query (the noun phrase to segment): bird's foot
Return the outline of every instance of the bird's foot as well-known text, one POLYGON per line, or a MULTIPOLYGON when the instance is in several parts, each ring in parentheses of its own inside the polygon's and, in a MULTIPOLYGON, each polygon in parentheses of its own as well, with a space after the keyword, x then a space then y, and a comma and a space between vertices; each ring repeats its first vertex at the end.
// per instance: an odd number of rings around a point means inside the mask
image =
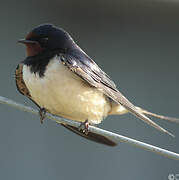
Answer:
POLYGON ((46 116, 46 112, 47 112, 45 108, 40 108, 39 113, 40 117, 40 121, 42 125, 43 123, 43 122, 46 116))
POLYGON ((81 130, 84 134, 88 135, 89 129, 89 123, 87 119, 85 122, 81 122, 81 123, 78 129, 79 129, 80 132, 81 130))

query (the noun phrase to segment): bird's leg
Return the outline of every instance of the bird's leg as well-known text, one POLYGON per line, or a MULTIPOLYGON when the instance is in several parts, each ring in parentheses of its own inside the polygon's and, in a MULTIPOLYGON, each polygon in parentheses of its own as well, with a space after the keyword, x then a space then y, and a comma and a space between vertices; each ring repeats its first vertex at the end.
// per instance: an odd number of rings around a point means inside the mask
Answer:
POLYGON ((87 119, 86 121, 82 122, 81 123, 78 129, 80 130, 78 131, 81 131, 87 135, 88 135, 89 129, 89 123, 87 119))
POLYGON ((46 112, 47 112, 45 108, 40 108, 39 113, 40 117, 40 121, 42 125, 43 123, 43 122, 46 116, 46 112))

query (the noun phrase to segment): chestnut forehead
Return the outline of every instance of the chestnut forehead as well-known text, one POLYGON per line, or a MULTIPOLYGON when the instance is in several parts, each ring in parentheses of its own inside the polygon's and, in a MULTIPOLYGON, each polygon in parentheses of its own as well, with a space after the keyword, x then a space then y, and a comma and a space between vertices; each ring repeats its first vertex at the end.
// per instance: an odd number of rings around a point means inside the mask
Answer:
POLYGON ((35 28, 30 32, 27 34, 26 39, 37 39, 41 37, 45 37, 49 35, 53 29, 48 26, 42 27, 41 26, 36 28, 35 28))
POLYGON ((40 38, 46 37, 46 35, 44 34, 38 34, 34 32, 29 32, 26 36, 26 38, 24 39, 29 40, 36 40, 40 38))
POLYGON ((26 40, 34 39, 38 37, 38 35, 32 32, 29 32, 26 37, 26 40))

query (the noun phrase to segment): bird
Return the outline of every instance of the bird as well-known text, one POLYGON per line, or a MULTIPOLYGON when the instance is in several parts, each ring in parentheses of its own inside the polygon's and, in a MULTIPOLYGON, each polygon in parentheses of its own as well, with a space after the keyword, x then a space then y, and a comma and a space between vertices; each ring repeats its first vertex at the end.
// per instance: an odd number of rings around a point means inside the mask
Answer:
POLYGON ((136 106, 125 97, 117 88, 117 87, 110 77, 97 65, 95 61, 86 54, 76 43, 67 31, 52 24, 42 24, 32 29, 26 36, 25 39, 18 40, 19 43, 25 44, 27 57, 19 63, 15 71, 15 79, 17 88, 20 93, 27 97, 39 107, 39 112, 41 121, 42 123, 46 112, 69 119, 80 122, 81 124, 79 128, 74 127, 67 124, 60 124, 75 133, 90 140, 103 144, 111 146, 117 145, 117 143, 110 139, 102 135, 94 133, 88 131, 89 124, 94 125, 101 123, 103 119, 110 115, 120 115, 130 113, 162 132, 169 134, 170 136, 174 136, 174 135, 151 120, 148 116, 152 116, 171 121, 179 120, 176 118, 168 117, 152 113, 137 106, 136 106))

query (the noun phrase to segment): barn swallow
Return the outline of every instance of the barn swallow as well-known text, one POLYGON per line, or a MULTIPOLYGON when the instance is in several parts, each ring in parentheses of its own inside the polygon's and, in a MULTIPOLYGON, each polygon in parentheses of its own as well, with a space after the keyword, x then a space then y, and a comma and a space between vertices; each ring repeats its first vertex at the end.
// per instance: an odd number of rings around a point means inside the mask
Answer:
MULTIPOLYGON (((147 115, 154 116, 162 119, 175 120, 175 118, 166 117, 149 112, 132 104, 117 88, 115 84, 105 72, 80 48, 66 31, 51 24, 44 24, 34 28, 25 38, 18 41, 19 42, 25 44, 27 56, 24 61, 21 62, 16 69, 16 85, 19 92, 26 96, 36 104, 40 109, 41 120, 43 119, 45 112, 83 123, 85 123, 85 127, 87 127, 87 123, 93 125, 101 123, 102 120, 109 115, 121 115, 129 112, 136 116, 140 119, 157 129, 172 136, 172 134, 152 121, 147 115)), ((65 124, 61 124, 66 128, 88 139, 104 144, 112 146, 117 145, 112 140, 98 134, 92 133, 85 133, 79 129, 65 124)))

